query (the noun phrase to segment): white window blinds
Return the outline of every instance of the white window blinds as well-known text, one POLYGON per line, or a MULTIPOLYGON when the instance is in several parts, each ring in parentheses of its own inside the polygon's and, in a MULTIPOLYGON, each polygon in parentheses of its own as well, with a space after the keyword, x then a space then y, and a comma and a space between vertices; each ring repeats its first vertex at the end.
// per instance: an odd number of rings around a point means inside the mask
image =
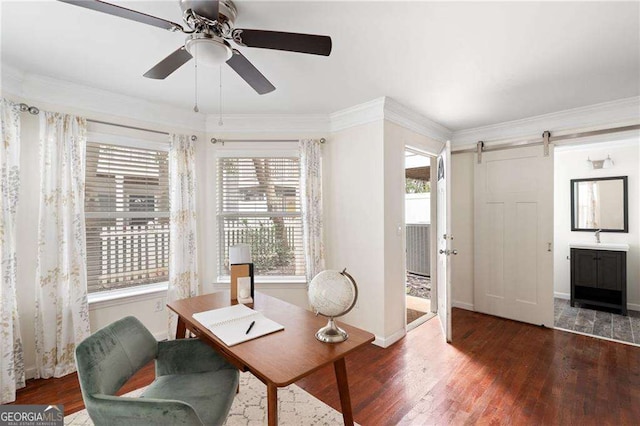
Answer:
POLYGON ((299 188, 300 176, 300 165, 299 158, 274 158, 227 157, 218 159, 218 218, 219 270, 220 275, 229 275, 228 248, 239 243, 250 244, 255 274, 266 276, 303 276, 305 271, 302 238, 302 223, 299 188))
POLYGON ((169 208, 168 155, 166 151, 88 142, 86 153, 86 176, 85 197, 88 291, 93 292, 168 281, 169 245, 169 208))

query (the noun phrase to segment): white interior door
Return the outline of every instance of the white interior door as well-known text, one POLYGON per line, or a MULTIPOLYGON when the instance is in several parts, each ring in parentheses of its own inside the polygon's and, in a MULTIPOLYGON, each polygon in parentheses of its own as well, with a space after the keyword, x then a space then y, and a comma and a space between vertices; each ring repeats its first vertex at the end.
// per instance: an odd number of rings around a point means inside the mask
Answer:
POLYGON ((480 162, 475 164, 475 183, 474 300, 475 309, 480 312, 534 324, 553 327, 553 256, 552 252, 553 232, 553 151, 551 146, 549 156, 544 156, 543 148, 538 146, 482 153, 480 162))
POLYGON ((451 183, 450 156, 451 158, 450 143, 447 141, 437 160, 437 215, 436 222, 437 244, 437 267, 436 271, 437 287, 437 295, 438 313, 445 337, 447 342, 451 342, 452 338, 451 315, 451 293, 450 256, 456 251, 452 251, 450 246, 452 238, 451 233, 451 193, 450 189, 451 183))

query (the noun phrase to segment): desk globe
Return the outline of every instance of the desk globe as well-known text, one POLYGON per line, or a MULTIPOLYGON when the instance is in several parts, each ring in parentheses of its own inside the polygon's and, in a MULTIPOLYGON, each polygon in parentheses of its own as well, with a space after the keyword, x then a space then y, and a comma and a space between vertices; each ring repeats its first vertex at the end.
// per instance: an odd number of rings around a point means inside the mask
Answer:
POLYGON ((346 267, 342 272, 334 270, 325 270, 316 275, 312 280, 309 286, 309 302, 315 312, 329 318, 327 325, 318 330, 315 335, 318 340, 327 343, 337 343, 345 341, 348 337, 348 333, 336 325, 334 318, 344 315, 350 311, 355 305, 357 300, 358 292, 357 286, 352 276, 346 272, 346 267))

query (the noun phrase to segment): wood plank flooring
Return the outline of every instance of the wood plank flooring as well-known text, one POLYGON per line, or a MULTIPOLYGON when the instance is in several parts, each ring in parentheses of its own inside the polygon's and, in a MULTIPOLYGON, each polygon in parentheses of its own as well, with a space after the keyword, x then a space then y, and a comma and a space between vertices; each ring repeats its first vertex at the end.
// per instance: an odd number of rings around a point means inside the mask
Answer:
MULTIPOLYGON (((346 358, 355 421, 363 425, 485 424, 618 424, 640 424, 640 348, 559 331, 542 328, 457 309, 453 309, 453 345, 444 343, 437 318, 432 320, 411 331, 405 339, 386 349, 371 346, 346 358)), ((75 374, 61 379, 29 381, 27 388, 19 391, 17 403, 63 403, 67 414, 82 408, 80 392, 75 374)), ((300 381, 298 385, 338 410, 340 405, 333 368, 327 367, 300 381)), ((153 366, 149 365, 127 383, 123 393, 153 381, 153 366)))

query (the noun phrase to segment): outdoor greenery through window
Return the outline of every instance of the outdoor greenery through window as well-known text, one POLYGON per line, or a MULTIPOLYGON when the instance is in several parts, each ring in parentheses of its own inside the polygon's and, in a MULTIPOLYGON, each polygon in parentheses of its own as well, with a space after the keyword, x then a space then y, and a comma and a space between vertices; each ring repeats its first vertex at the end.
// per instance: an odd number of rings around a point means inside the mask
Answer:
POLYGON ((305 276, 302 237, 302 222, 299 191, 300 171, 299 158, 286 157, 282 158, 218 157, 218 192, 219 272, 221 276, 229 275, 229 248, 240 243, 250 244, 255 275, 268 276, 305 276))
POLYGON ((167 151, 88 142, 86 153, 86 173, 85 202, 88 292, 94 292, 168 281, 169 247, 169 192, 167 151))

